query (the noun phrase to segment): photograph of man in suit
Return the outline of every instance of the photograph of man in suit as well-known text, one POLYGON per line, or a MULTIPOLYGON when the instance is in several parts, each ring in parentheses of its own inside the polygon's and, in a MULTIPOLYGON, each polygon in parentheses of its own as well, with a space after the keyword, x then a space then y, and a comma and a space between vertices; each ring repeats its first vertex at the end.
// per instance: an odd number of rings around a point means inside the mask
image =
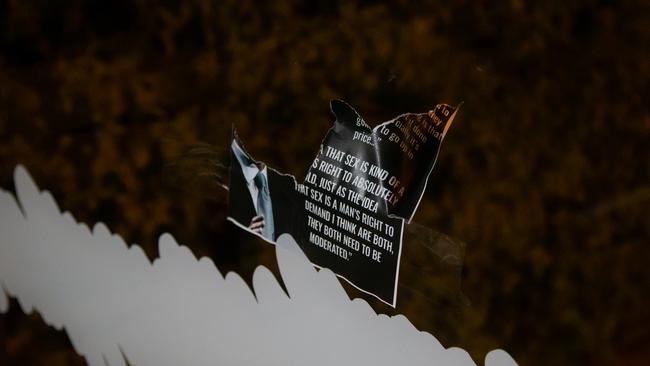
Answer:
POLYGON ((289 175, 281 174, 262 163, 254 160, 244 149, 236 135, 231 142, 231 154, 229 192, 228 218, 252 232, 273 243, 283 233, 295 234, 293 228, 295 219, 297 196, 295 179, 289 175))

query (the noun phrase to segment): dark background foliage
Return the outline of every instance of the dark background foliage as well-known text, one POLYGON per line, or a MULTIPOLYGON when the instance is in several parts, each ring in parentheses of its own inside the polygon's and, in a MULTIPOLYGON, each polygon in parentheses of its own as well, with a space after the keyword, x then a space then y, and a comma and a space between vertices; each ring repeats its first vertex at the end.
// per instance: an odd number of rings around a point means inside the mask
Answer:
MULTIPOLYGON (((405 314, 419 329, 432 332, 446 346, 463 346, 480 364, 486 351, 502 346, 522 364, 556 365, 649 364, 650 278, 647 273, 650 195, 650 108, 650 7, 647 1, 504 1, 342 2, 281 0, 271 2, 195 0, 181 2, 161 0, 66 1, 0 0, 0 184, 11 190, 14 165, 24 163, 41 187, 51 190, 62 207, 87 224, 103 221, 128 242, 140 244, 153 259, 159 234, 168 231, 198 255, 210 255, 221 269, 239 271, 248 281, 256 264, 274 265, 273 248, 238 231, 225 221, 226 196, 211 177, 211 159, 219 159, 235 125, 251 153, 279 169, 302 178, 332 120, 328 100, 339 97, 354 105, 371 125, 405 112, 424 112, 440 102, 465 103, 449 133, 415 221, 466 244, 461 289, 467 301, 458 301, 454 289, 442 291, 436 276, 424 275, 430 263, 408 262, 404 267, 396 312, 368 298, 378 312, 405 314)), ((66 334, 46 327, 37 314, 24 315, 14 301, 9 313, 0 317, 0 365, 84 364, 70 347, 66 334)), ((351 297, 363 295, 347 286, 351 297)))

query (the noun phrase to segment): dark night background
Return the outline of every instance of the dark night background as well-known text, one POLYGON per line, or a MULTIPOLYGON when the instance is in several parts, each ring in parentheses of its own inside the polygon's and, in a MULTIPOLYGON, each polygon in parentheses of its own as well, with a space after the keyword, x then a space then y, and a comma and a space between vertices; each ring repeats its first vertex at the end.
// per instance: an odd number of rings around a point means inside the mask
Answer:
MULTIPOLYGON (((466 303, 439 285, 438 276, 426 275, 427 262, 403 266, 396 312, 405 314, 418 328, 433 333, 444 345, 465 347, 479 364, 492 348, 505 348, 522 365, 645 365, 650 363, 650 278, 648 274, 650 190, 650 4, 646 1, 437 1, 380 3, 279 0, 271 2, 196 0, 181 2, 159 0, 67 1, 0 0, 0 185, 12 190, 14 165, 24 164, 41 188, 50 189, 62 208, 89 225, 101 220, 128 242, 141 244, 152 259, 157 255, 157 236, 168 231, 199 255, 210 255, 221 269, 239 271, 248 281, 256 264, 274 265, 273 248, 238 231, 225 221, 226 194, 203 174, 210 171, 209 161, 228 143, 233 123, 252 154, 282 171, 302 177, 332 121, 328 100, 341 97, 357 108, 371 126, 405 112, 425 112, 440 102, 465 102, 445 141, 415 221, 465 243, 461 287, 466 303)), ((45 325, 37 314, 24 315, 14 300, 8 314, 0 316, 0 365, 83 365, 64 334, 45 325)), ((377 312, 396 313, 368 298, 377 312)), ((363 296, 348 286, 350 296, 363 296)))

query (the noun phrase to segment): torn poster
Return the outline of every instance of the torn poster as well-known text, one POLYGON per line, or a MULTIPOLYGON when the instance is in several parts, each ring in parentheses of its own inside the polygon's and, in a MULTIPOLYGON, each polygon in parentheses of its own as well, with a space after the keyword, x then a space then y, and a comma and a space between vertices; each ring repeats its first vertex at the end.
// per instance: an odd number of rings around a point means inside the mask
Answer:
POLYGON ((317 266, 328 268, 360 290, 375 296, 390 305, 395 306, 404 223, 411 220, 417 208, 436 160, 441 143, 458 109, 442 103, 430 112, 418 114, 408 113, 371 128, 355 110, 344 102, 336 100, 329 105, 335 118, 334 125, 328 132, 302 183, 297 183, 293 176, 282 174, 251 157, 235 132, 230 148, 229 212, 227 217, 234 223, 272 243, 283 233, 291 234, 312 263, 317 266))

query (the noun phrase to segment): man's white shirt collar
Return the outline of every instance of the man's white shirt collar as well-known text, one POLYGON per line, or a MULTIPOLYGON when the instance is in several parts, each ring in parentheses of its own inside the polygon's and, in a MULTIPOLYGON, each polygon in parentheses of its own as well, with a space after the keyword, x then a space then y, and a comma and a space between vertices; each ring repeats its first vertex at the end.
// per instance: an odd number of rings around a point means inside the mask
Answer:
MULTIPOLYGON (((253 159, 248 156, 234 139, 231 146, 231 147, 236 158, 242 170, 251 199, 256 212, 258 212, 258 205, 259 189, 253 180, 260 171, 258 166, 253 159)), ((261 172, 267 180, 268 185, 268 178, 266 165, 265 164, 261 172)))
MULTIPOLYGON (((253 160, 246 154, 234 139, 231 145, 235 155, 242 169, 242 172, 246 181, 248 185, 254 184, 253 180, 260 170, 253 160)), ((268 179, 266 166, 260 172, 268 179)))

